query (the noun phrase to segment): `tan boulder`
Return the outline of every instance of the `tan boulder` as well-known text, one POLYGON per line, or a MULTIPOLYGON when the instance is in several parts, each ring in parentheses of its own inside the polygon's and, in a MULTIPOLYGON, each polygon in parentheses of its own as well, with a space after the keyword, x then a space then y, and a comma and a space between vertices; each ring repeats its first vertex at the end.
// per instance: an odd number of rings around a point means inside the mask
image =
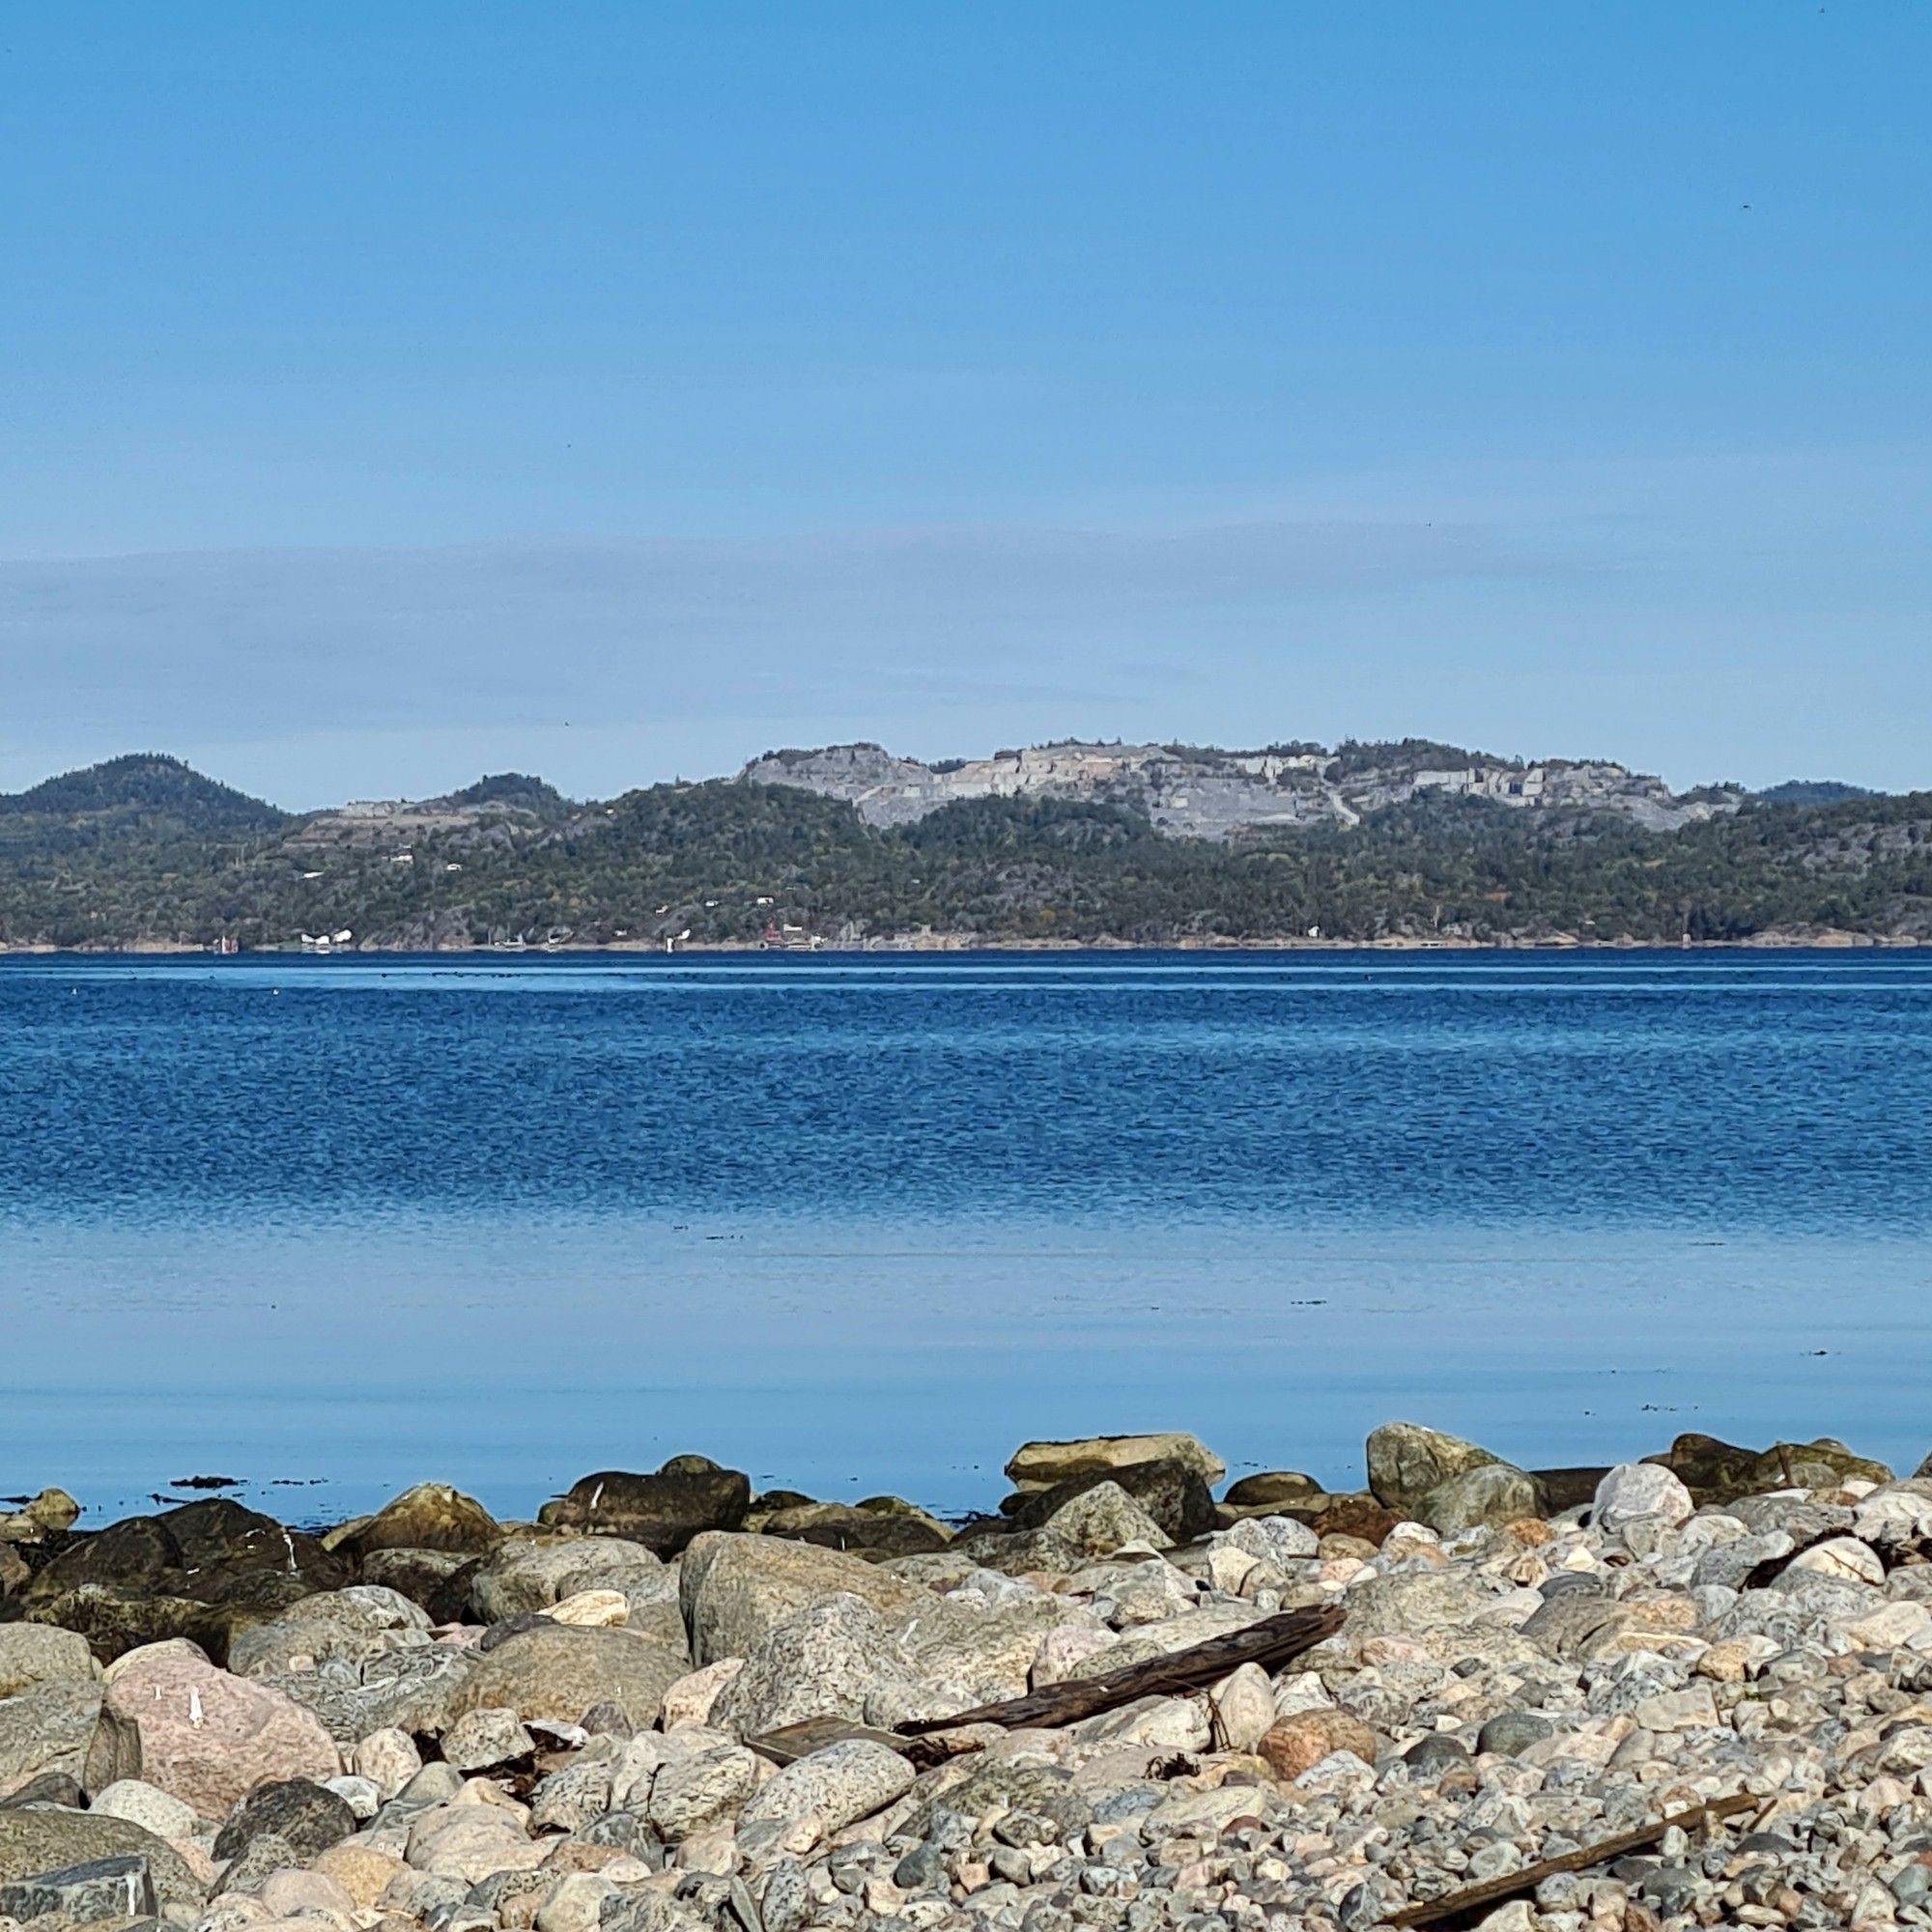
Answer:
POLYGON ((1373 1767, 1378 1749, 1376 1735, 1360 1719, 1340 1708, 1318 1708, 1283 1718, 1263 1734, 1255 1747, 1280 1781, 1290 1782, 1323 1758, 1337 1751, 1348 1751, 1373 1767))
POLYGON ((1193 1469, 1211 1485, 1225 1476, 1225 1463, 1190 1433, 1168 1433, 1030 1441, 1022 1445, 1006 1464, 1005 1473, 1019 1491, 1048 1489, 1076 1478, 1106 1474, 1130 1465, 1157 1462, 1178 1462, 1193 1469))

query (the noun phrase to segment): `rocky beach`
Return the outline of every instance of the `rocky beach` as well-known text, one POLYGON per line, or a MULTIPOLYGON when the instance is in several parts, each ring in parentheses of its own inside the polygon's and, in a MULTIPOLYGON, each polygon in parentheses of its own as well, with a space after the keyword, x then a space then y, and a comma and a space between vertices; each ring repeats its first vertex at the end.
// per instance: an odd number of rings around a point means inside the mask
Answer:
POLYGON ((1007 1465, 1013 1492, 986 1518, 951 1525, 893 1496, 849 1506, 768 1492, 700 1457, 587 1477, 526 1522, 497 1521, 474 1498, 428 1482, 354 1522, 298 1530, 217 1494, 89 1530, 75 1499, 51 1488, 0 1515, 0 1926, 192 1926, 199 1932, 800 1932, 800 1927, 1272 1932, 1428 1924, 1532 1932, 1932 1925, 1932 1475, 1899 1477, 1832 1440, 1749 1451, 1698 1435, 1619 1467, 1525 1471, 1443 1433, 1397 1422, 1369 1436, 1365 1486, 1338 1494, 1289 1469, 1223 1482, 1220 1459, 1185 1434, 1027 1443, 1007 1465))

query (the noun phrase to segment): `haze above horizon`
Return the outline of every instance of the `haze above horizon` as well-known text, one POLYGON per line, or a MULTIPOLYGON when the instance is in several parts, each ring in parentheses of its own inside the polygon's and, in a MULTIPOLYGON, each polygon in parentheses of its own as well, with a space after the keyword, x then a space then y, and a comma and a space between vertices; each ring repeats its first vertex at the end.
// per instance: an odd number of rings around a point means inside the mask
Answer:
POLYGON ((1932 429, 1927 413, 1932 145, 1918 99, 1932 18, 1906 4, 1429 10, 975 8, 440 4, 153 13, 84 3, 11 18, 0 51, 5 423, 0 457, 0 791, 137 747, 164 749, 282 805, 452 789, 489 769, 535 770, 580 797, 737 766, 765 746, 869 739, 928 759, 1072 735, 1198 743, 1429 736, 1521 755, 1603 755, 1685 784, 1826 776, 1895 790, 1925 783, 1921 722, 1932 709, 1932 429))

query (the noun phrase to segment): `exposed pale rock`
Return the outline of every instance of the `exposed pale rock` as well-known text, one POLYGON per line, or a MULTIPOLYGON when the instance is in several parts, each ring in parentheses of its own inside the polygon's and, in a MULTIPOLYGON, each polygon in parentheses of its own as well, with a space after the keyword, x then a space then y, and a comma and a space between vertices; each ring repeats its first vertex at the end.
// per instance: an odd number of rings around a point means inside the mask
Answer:
POLYGON ((662 1702, 661 1724, 667 1732, 680 1725, 709 1723, 718 1696, 744 1667, 744 1659, 726 1658, 689 1673, 667 1689, 662 1702))
POLYGON ((526 1836, 519 1820, 504 1808, 478 1803, 458 1803, 437 1806, 423 1813, 411 1827, 404 1854, 411 1868, 473 1884, 495 1872, 534 1869, 548 1856, 549 1846, 526 1836))
POLYGON ((89 1808, 92 1815, 124 1819, 165 1840, 191 1836, 199 1829, 195 1809, 185 1802, 140 1779, 124 1779, 113 1782, 93 1796, 89 1808))
POLYGON ((761 1637, 713 1704, 711 1719, 719 1728, 740 1735, 753 1735, 814 1718, 864 1719, 885 1691, 909 1690, 907 1662, 875 1610, 855 1598, 838 1594, 812 1605, 761 1637))
POLYGON ((1265 1672, 1253 1663, 1243 1664, 1212 1688, 1208 1696, 1217 1739, 1225 1748, 1242 1751, 1256 1750, 1263 1736, 1277 1722, 1273 1687, 1265 1672))
POLYGON ((349 1895, 354 1909, 364 1912, 374 1907, 387 1886, 407 1868, 401 1859, 374 1845, 345 1841, 327 1848, 315 1858, 311 1868, 334 1881, 349 1895))
POLYGON ((1690 1491, 1669 1469, 1654 1463, 1628 1463, 1614 1466, 1599 1485, 1592 1506, 1592 1520, 1606 1531, 1617 1532, 1638 1519, 1655 1519, 1669 1526, 1688 1520, 1695 1509, 1690 1491))
POLYGON ((275 1919, 309 1920, 338 1915, 345 1919, 356 1910, 354 1896, 329 1874, 316 1869, 285 1869, 271 1874, 263 1884, 258 1894, 264 1906, 275 1919))
POLYGON ((1117 1484, 1105 1480, 1072 1497, 1048 1519, 1042 1527, 1063 1541, 1076 1556, 1106 1556, 1131 1544, 1151 1549, 1165 1548, 1170 1540, 1157 1522, 1117 1484))
POLYGON ((350 1759, 353 1772, 371 1780, 385 1801, 400 1792, 422 1768, 422 1760, 412 1736, 398 1728, 388 1728, 369 1734, 355 1746, 350 1759))
POLYGON ((577 1591, 556 1603, 548 1613, 554 1622, 567 1626, 590 1628, 622 1626, 629 1622, 631 1611, 629 1600, 620 1590, 592 1588, 577 1591))
POLYGON ((1846 1536, 1830 1539, 1801 1551, 1792 1558, 1786 1569, 1791 1572, 1814 1573, 1850 1581, 1876 1585, 1884 1583, 1885 1574, 1883 1562, 1869 1547, 1855 1537, 1846 1536))

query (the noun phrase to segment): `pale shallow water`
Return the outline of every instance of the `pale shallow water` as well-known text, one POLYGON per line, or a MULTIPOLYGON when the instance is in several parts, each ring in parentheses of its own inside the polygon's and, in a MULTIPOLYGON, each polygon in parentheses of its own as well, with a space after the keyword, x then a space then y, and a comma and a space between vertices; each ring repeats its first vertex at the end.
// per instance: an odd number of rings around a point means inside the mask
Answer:
POLYGON ((192 1472, 243 1476, 249 1498, 293 1517, 342 1515, 426 1474, 454 1480, 512 1512, 597 1466, 643 1466, 695 1447, 783 1484, 841 1497, 891 1488, 948 1508, 994 1501, 1003 1456, 1025 1435, 1191 1426, 1241 1467, 1303 1466, 1340 1486, 1359 1480, 1361 1435, 1396 1413, 1463 1431, 1529 1462, 1605 1460, 1659 1448, 1681 1427, 1749 1439, 1824 1431, 1908 1464, 1932 1444, 1921 1386, 1932 1343, 1932 962, 1911 954, 1299 954, 472 960, 0 961, 0 1490, 60 1481, 108 1515, 192 1472))

